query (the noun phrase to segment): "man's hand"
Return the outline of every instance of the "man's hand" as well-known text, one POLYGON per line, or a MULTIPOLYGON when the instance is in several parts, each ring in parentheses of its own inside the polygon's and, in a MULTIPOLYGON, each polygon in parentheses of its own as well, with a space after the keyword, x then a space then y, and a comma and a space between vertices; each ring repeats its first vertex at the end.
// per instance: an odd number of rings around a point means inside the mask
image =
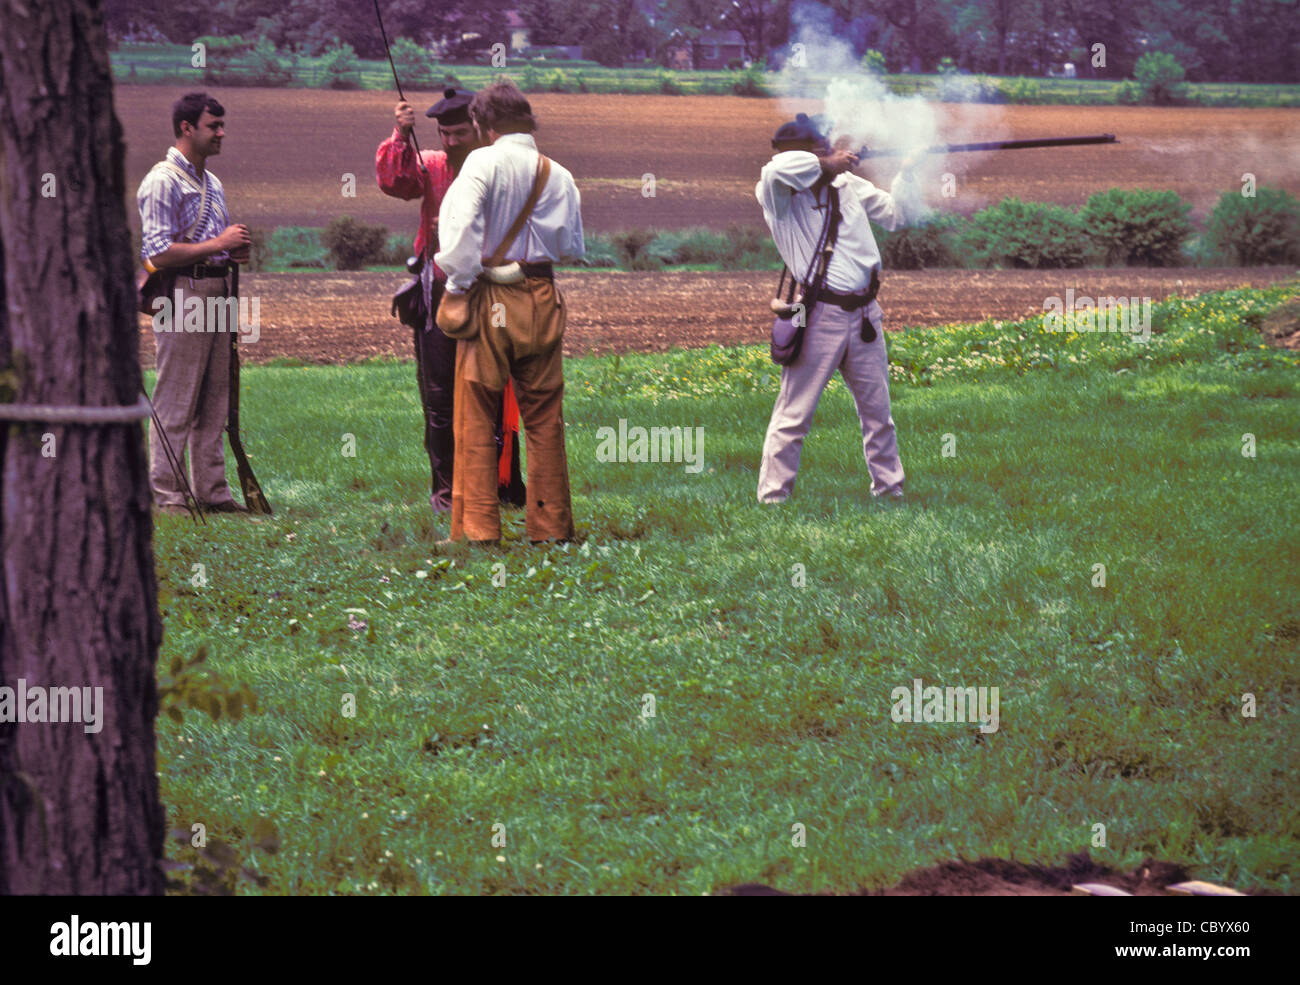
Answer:
POLYGON ((831 176, 843 173, 857 166, 859 162, 857 155, 847 150, 840 149, 819 156, 823 172, 831 176))
POLYGON ((407 101, 400 101, 396 104, 395 111, 396 125, 404 137, 408 137, 413 129, 415 122, 414 108, 407 101))
POLYGON ((251 245, 251 238, 248 228, 242 224, 232 224, 214 238, 213 243, 218 248, 212 252, 246 253, 251 245))

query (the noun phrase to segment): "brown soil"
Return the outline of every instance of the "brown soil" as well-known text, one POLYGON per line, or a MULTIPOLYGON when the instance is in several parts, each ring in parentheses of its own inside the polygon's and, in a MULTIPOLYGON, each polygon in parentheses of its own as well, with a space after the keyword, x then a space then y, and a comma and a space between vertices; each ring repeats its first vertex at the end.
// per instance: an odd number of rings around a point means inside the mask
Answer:
MULTIPOLYGON (((1300 109, 944 105, 940 111, 954 123, 946 135, 956 141, 1115 133, 1120 144, 949 156, 944 167, 957 175, 956 192, 942 207, 968 214, 1007 195, 1077 207, 1092 193, 1112 187, 1172 189, 1194 205, 1194 216, 1203 217, 1223 190, 1240 191, 1244 174, 1300 195, 1300 109)), ((718 96, 532 94, 530 99, 540 121, 539 144, 574 174, 582 194, 584 223, 588 232, 642 226, 662 227, 763 225, 753 189, 778 124, 799 109, 817 109, 814 103, 718 96), (657 178, 654 197, 642 195, 645 174, 657 178)), ((374 180, 374 150, 391 133, 394 96, 388 93, 241 88, 213 91, 225 106, 229 138, 211 166, 224 182, 233 219, 264 230, 291 225, 322 226, 343 213, 413 235, 419 207, 382 195, 374 180), (344 175, 355 176, 355 197, 344 197, 344 175)), ((135 194, 141 178, 171 142, 170 104, 180 92, 168 86, 115 86, 115 106, 127 139, 127 208, 138 228, 135 194)), ((894 176, 893 162, 869 161, 861 173, 884 185, 894 176)), ((425 149, 437 148, 436 130, 420 112, 416 132, 425 149)), ((407 94, 421 110, 434 102, 431 94, 407 94)))
MULTIPOLYGON (((764 272, 704 273, 573 273, 559 275, 569 309, 565 354, 666 350, 673 347, 698 347, 714 343, 728 345, 764 342, 771 323, 766 308, 775 288, 776 274, 764 272)), ((1037 271, 887 271, 880 297, 888 327, 1017 318, 1042 311, 1046 296, 1063 296, 1068 287, 1088 296, 1126 295, 1162 299, 1177 292, 1185 295, 1246 285, 1264 286, 1295 275, 1292 267, 1238 269, 1144 269, 1037 271)), ((411 358, 411 333, 389 315, 389 295, 406 281, 401 273, 246 274, 240 282, 243 295, 260 300, 260 339, 240 346, 243 360, 254 363, 289 356, 309 363, 336 364, 378 357, 411 358)), ((141 315, 141 356, 146 365, 153 365, 154 344, 148 320, 141 315)))

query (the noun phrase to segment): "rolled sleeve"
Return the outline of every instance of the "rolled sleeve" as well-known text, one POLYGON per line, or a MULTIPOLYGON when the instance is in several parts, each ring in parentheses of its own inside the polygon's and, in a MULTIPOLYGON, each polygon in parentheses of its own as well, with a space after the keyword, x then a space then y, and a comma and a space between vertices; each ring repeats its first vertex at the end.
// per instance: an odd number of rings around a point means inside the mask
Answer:
POLYGON ((424 193, 423 179, 418 170, 413 149, 409 140, 402 136, 400 129, 395 128, 392 136, 380 144, 376 152, 375 167, 376 179, 379 187, 384 194, 406 200, 418 198, 424 193))
POLYGON ((141 220, 141 260, 150 259, 166 251, 179 237, 181 231, 176 223, 175 208, 170 186, 164 177, 156 170, 145 177, 138 191, 137 204, 141 220))
POLYGON ((468 291, 482 270, 482 259, 485 228, 483 209, 487 189, 486 176, 480 168, 473 166, 471 154, 457 179, 452 184, 441 204, 438 227, 441 248, 435 256, 435 263, 447 276, 448 289, 455 292, 468 291))

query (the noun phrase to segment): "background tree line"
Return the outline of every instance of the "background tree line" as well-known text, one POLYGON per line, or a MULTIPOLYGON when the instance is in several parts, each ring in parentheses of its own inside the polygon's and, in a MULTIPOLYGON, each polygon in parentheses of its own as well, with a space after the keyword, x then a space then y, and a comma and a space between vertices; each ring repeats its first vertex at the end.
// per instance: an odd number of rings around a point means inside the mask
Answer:
MULTIPOLYGON (((1294 0, 824 0, 544 0, 380 0, 389 36, 455 44, 461 57, 508 37, 507 12, 515 9, 529 29, 531 46, 584 45, 589 56, 611 66, 642 54, 662 62, 671 44, 696 44, 705 30, 737 30, 750 60, 778 64, 802 25, 815 25, 851 43, 859 53, 871 48, 883 52, 888 71, 932 72, 945 56, 966 71, 1003 75, 1040 75, 1069 60, 1083 77, 1125 78, 1145 51, 1169 52, 1185 67, 1190 81, 1293 82, 1300 78, 1300 23, 1294 0), (1094 44, 1105 44, 1105 64, 1094 64, 1094 44), (480 39, 458 44, 467 33, 480 39)), ((267 38, 278 47, 316 55, 333 37, 352 46, 362 58, 382 57, 382 45, 371 5, 350 0, 224 0, 205 6, 176 6, 157 0, 105 0, 106 24, 113 38, 160 34, 177 43, 209 34, 267 38)))

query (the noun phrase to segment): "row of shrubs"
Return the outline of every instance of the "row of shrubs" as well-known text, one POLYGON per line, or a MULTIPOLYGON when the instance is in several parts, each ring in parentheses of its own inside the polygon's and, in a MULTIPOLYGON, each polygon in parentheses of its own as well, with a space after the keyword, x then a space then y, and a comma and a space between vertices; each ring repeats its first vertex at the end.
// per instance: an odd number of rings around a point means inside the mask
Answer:
MULTIPOLYGON (((1102 265, 1135 266, 1260 265, 1300 263, 1300 201, 1282 189, 1260 187, 1254 197, 1225 191, 1199 232, 1188 217, 1191 207, 1172 191, 1112 189, 1092 195, 1080 209, 1008 198, 969 217, 939 211, 922 223, 890 232, 872 225, 886 269, 957 267, 1057 268, 1102 265)), ((632 229, 608 234, 587 234, 583 266, 652 271, 673 265, 715 265, 724 270, 767 269, 780 265, 780 258, 764 228, 734 224, 723 231, 700 228, 673 230, 632 229)), ((253 230, 253 269, 304 267, 355 271, 371 265, 402 265, 411 252, 410 237, 343 215, 324 229, 280 226, 269 236, 253 230)))
POLYGON ((1223 192, 1200 232, 1189 219, 1190 206, 1173 191, 1112 189, 1092 195, 1080 209, 1008 198, 969 217, 939 212, 924 223, 890 232, 875 228, 885 268, 972 267, 1048 268, 1094 266, 1274 265, 1300 262, 1300 201, 1282 189, 1260 187, 1252 198, 1237 192, 1223 192))
MULTIPOLYGON (((579 263, 586 266, 648 271, 678 264, 717 264, 723 269, 764 269, 780 264, 780 258, 765 230, 734 224, 723 231, 704 228, 657 231, 635 229, 609 234, 588 234, 585 239, 586 255, 579 263)), ((403 266, 412 252, 411 236, 391 233, 385 226, 367 224, 349 216, 338 217, 323 229, 311 227, 278 227, 268 236, 261 230, 251 229, 253 270, 297 268, 359 270, 369 266, 403 266)))
MULTIPOLYGON (((1193 88, 1185 80, 1186 74, 1182 65, 1169 53, 1145 52, 1136 62, 1133 78, 1102 87, 1081 88, 1076 92, 1062 91, 1060 83, 1046 85, 1034 78, 1000 79, 961 73, 949 57, 942 58, 938 69, 939 81, 934 94, 940 101, 1025 104, 1156 105, 1241 106, 1295 106, 1299 103, 1296 93, 1277 90, 1215 91, 1193 88)), ((884 63, 878 52, 867 52, 862 63, 864 69, 877 75, 884 63)))

